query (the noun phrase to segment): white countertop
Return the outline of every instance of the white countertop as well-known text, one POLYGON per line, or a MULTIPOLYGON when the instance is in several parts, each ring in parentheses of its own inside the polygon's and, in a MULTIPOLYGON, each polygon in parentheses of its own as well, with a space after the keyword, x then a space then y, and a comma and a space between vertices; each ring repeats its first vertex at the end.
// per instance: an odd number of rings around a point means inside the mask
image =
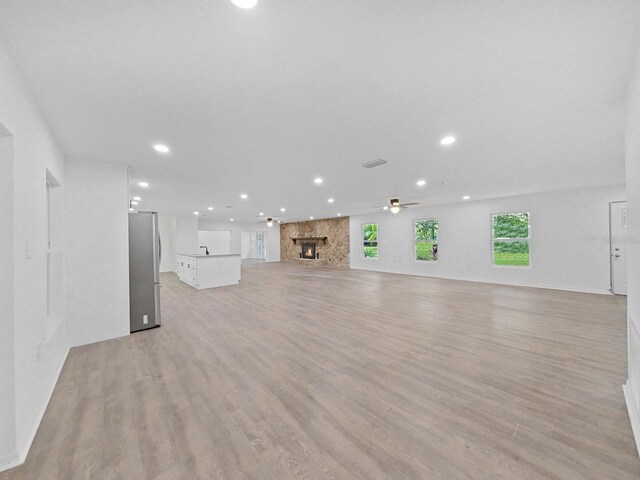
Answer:
POLYGON ((204 254, 197 253, 199 254, 193 254, 179 253, 176 255, 189 256, 187 257, 200 258, 221 257, 236 256, 240 256, 240 253, 232 254, 212 254, 208 255, 204 254))

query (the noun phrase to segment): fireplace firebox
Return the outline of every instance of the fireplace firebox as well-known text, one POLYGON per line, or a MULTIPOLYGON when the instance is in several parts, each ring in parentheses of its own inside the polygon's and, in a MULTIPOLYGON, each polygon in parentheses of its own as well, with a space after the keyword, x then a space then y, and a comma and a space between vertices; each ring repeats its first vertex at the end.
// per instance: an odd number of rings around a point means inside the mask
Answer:
POLYGON ((306 259, 315 259, 317 258, 316 245, 315 243, 303 243, 302 245, 301 254, 301 258, 306 259))

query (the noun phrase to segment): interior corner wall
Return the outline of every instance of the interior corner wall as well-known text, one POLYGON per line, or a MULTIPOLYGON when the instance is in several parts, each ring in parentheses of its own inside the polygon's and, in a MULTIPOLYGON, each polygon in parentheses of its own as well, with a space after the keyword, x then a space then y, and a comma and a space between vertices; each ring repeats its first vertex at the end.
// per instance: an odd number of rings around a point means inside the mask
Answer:
POLYGON ((233 254, 242 254, 242 232, 266 232, 266 251, 267 253, 266 262, 276 262, 280 261, 280 225, 276 223, 271 227, 267 227, 266 224, 246 222, 226 222, 200 218, 198 229, 205 231, 231 231, 231 239, 230 252, 233 254))
POLYGON ((637 445, 640 451, 640 49, 636 59, 635 73, 632 78, 629 91, 626 132, 626 175, 627 199, 628 240, 625 246, 625 251, 627 258, 627 282, 628 296, 627 301, 628 323, 628 380, 624 388, 627 405, 637 445))
POLYGON ((567 190, 460 203, 407 209, 394 216, 386 212, 351 217, 351 268, 424 276, 601 293, 610 293, 609 212, 609 202, 625 200, 624 185, 607 186, 567 190), (491 217, 493 213, 530 212, 530 267, 505 267, 492 265, 491 230, 491 217), (416 261, 414 257, 414 220, 437 218, 439 225, 438 260, 434 262, 416 261), (362 253, 362 225, 366 223, 378 223, 379 259, 364 259, 362 253))
MULTIPOLYGON (((15 431, 2 431, 0 445, 0 470, 21 462, 25 458, 45 410, 68 351, 67 318, 62 318, 56 329, 48 334, 46 303, 47 293, 46 278, 47 227, 46 170, 50 171, 65 189, 64 158, 46 122, 40 113, 4 46, 0 41, 0 123, 12 135, 13 151, 13 170, 10 180, 4 177, 7 165, 3 165, 3 183, 12 182, 13 224, 8 229, 13 238, 13 246, 2 236, 3 255, 12 256, 13 270, 13 312, 2 310, 3 324, 8 321, 13 331, 13 347, 9 345, 11 338, 0 337, 2 356, 13 348, 13 384, 4 377, 7 366, 3 365, 1 382, 2 398, 14 399, 14 417, 15 431)), ((2 185, 2 196, 11 195, 2 185)))
POLYGON ((15 388, 14 337, 14 226, 13 155, 13 139, 9 136, 3 136, 3 129, 0 124, 0 225, 4 225, 0 230, 0 246, 5 254, 0 257, 0 381, 3 393, 0 397, 0 469, 3 464, 10 464, 16 460, 15 388))
POLYGON ((175 260, 176 256, 176 218, 173 216, 158 214, 158 226, 161 244, 161 255, 160 272, 175 272, 176 268, 176 264, 175 260))
POLYGON ((66 163, 67 245, 68 249, 66 274, 67 278, 68 312, 70 339, 72 345, 81 345, 128 335, 130 330, 129 313, 129 302, 128 173, 126 165, 69 158, 66 163))

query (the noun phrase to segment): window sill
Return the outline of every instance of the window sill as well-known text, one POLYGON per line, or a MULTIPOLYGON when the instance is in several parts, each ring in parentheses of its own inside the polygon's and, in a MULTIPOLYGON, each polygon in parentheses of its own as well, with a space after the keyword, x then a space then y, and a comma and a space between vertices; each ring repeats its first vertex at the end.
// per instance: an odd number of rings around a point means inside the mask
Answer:
POLYGON ((493 264, 492 262, 492 267, 502 269, 516 269, 529 270, 531 269, 531 265, 501 265, 493 264))

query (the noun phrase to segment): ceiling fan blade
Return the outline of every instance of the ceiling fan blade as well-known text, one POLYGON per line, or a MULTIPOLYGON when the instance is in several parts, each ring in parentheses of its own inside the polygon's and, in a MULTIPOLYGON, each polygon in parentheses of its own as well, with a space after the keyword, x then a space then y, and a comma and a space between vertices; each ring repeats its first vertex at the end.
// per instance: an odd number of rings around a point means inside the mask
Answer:
POLYGON ((409 203, 405 203, 400 205, 402 208, 410 206, 419 205, 419 202, 411 202, 409 203))

